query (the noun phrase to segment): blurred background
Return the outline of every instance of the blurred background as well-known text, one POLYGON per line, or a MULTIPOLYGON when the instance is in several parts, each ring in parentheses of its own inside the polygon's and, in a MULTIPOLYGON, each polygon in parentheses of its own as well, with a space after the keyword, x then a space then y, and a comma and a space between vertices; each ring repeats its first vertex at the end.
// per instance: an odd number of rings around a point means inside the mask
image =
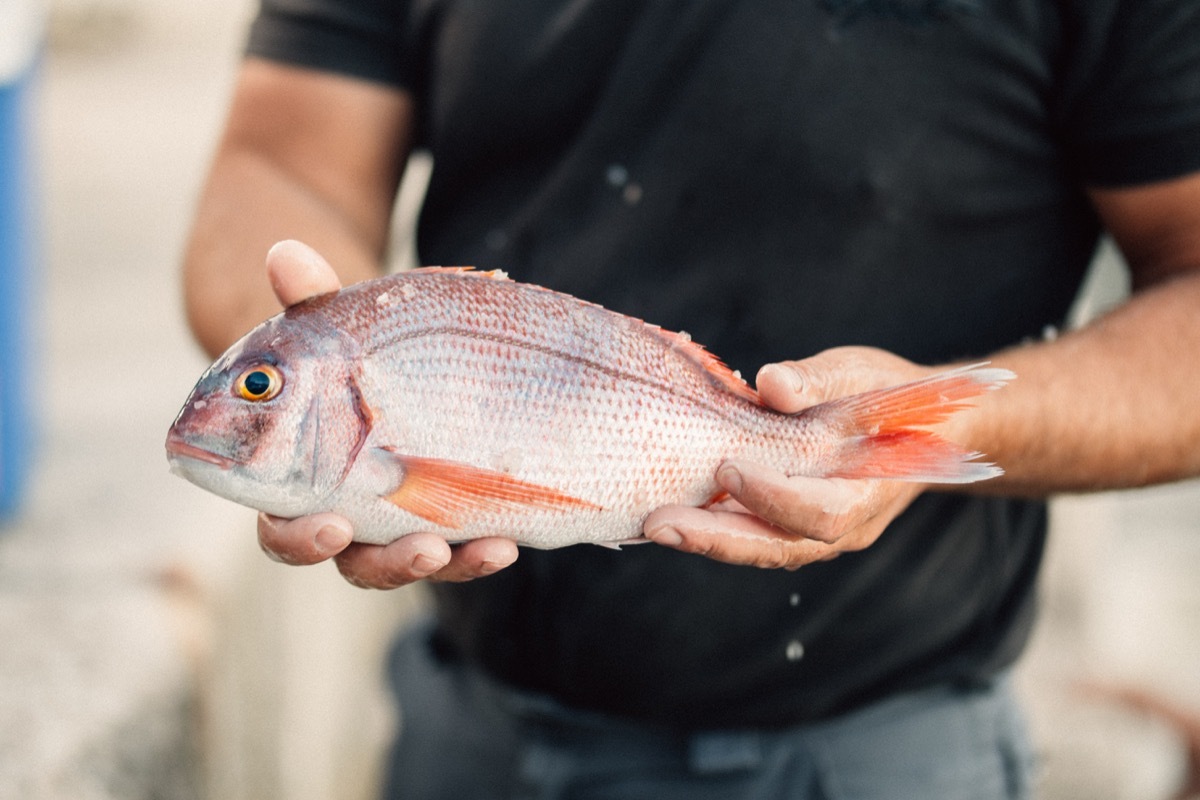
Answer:
MULTIPOLYGON (((388 638, 423 602, 419 588, 377 594, 351 588, 330 565, 300 570, 271 563, 257 548, 253 515, 168 475, 162 445, 166 429, 205 363, 183 324, 176 272, 193 202, 218 133, 252 3, 248 0, 179 3, 172 0, 0 0, 0 799, 217 798, 372 798, 394 719, 380 677, 388 638)), ((1185 717, 1200 718, 1200 484, 1193 482, 1145 491, 1058 500, 1043 590, 1043 614, 1033 645, 1017 676, 1038 743, 1041 796, 1050 800, 1162 800, 1179 796, 1189 761, 1185 717)), ((1078 314, 1084 318, 1119 298, 1126 288, 1118 258, 1105 252, 1078 314)), ((411 260, 411 217, 430 165, 418 160, 403 193, 395 234, 400 261, 411 260)))

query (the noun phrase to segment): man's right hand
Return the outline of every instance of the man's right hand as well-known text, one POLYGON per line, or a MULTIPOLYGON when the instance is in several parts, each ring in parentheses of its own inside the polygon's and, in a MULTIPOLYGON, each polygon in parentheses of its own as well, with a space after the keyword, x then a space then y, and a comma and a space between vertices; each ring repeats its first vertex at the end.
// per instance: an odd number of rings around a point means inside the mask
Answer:
MULTIPOLYGON (((375 545, 352 542, 353 530, 349 520, 333 513, 322 513, 288 520, 260 513, 258 523, 259 546, 272 558, 283 563, 298 565, 312 564, 332 558, 347 581, 363 588, 387 589, 400 587, 423 579, 457 582, 490 575, 514 562, 518 554, 517 545, 511 540, 498 537, 483 538, 452 547, 440 536, 429 533, 415 533, 404 536, 387 545, 375 545)), ((268 277, 279 301, 286 307, 313 296, 339 290, 341 285, 336 273, 324 258, 307 246, 295 241, 284 241, 272 247, 267 257, 268 277)))

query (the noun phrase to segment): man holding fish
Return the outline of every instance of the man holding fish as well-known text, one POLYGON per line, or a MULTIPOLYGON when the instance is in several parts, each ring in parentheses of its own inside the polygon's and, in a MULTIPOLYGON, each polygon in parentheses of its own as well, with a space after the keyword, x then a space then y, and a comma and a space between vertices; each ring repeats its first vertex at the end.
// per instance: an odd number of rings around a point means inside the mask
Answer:
MULTIPOLYGON (((947 440, 1002 467, 1004 475, 955 488, 927 472, 902 482, 888 469, 794 472, 733 451, 714 458, 705 501, 649 507, 637 520, 651 545, 518 550, 516 528, 456 543, 453 532, 502 508, 601 508, 594 496, 529 479, 525 444, 496 451, 485 465, 368 438, 434 414, 449 424, 463 405, 429 391, 404 410, 386 406, 367 378, 346 380, 352 449, 377 497, 430 525, 384 545, 359 542, 345 513, 260 517, 260 543, 278 559, 302 565, 333 558, 352 584, 384 588, 432 580, 437 621, 405 635, 392 664, 405 718, 387 789, 392 797, 1028 798, 1031 761, 1005 677, 1030 633, 1047 495, 1173 481, 1200 473, 1200 2, 1154 0, 1056 4, 1001 0, 798 0, 791 2, 388 3, 383 0, 264 0, 186 254, 187 309, 198 339, 214 357, 283 305, 294 320, 311 315, 305 300, 382 274, 395 193, 411 151, 428 148, 435 162, 417 237, 421 262, 489 268, 691 336, 736 369, 756 371, 755 394, 679 333, 670 342, 726 392, 785 415, 990 361, 989 387, 1016 373, 1005 387, 902 427, 895 441, 947 440), (1111 235, 1131 266, 1133 294, 1124 304, 1081 329, 1050 336, 1061 327, 1102 233, 1111 235)), ((531 344, 538 320, 528 315, 476 337, 449 323, 466 352, 521 353, 668 394, 671 388, 636 365, 531 344)), ((276 365, 256 360, 229 374, 241 400, 264 409, 280 392, 276 365)), ((233 463, 178 434, 172 457, 220 470, 233 463)), ((596 480, 628 465, 586 449, 596 480)), ((676 430, 672 416, 639 432, 648 447, 676 430)), ((620 407, 645 421, 639 397, 620 407)), ((628 503, 654 499, 629 486, 628 503)))

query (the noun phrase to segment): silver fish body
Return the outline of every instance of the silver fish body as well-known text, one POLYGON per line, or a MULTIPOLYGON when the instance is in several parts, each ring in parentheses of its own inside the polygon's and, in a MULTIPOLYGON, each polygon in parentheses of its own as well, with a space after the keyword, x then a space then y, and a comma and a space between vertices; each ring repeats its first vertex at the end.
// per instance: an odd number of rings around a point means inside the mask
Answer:
POLYGON ((257 327, 214 363, 197 384, 167 437, 173 471, 220 496, 283 517, 333 510, 351 519, 358 540, 384 544, 408 532, 433 531, 453 541, 501 534, 534 547, 551 548, 582 542, 609 543, 636 539, 647 513, 665 504, 703 505, 719 493, 713 473, 724 458, 739 457, 771 465, 786 473, 962 482, 992 477, 999 469, 921 429, 960 409, 967 399, 1008 380, 1003 370, 970 367, 912 385, 834 401, 791 416, 768 410, 736 375, 688 338, 571 297, 488 273, 433 268, 369 281, 299 304, 257 327))

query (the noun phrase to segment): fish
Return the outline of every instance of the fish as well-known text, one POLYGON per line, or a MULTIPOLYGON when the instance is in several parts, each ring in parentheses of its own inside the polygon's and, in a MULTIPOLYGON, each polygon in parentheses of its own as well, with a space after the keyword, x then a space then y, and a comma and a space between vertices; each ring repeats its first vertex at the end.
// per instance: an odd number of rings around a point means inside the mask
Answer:
POLYGON ((451 542, 501 535, 523 545, 547 550, 585 542, 608 545, 643 540, 641 526, 652 509, 671 504, 705 507, 723 496, 714 474, 725 458, 748 459, 793 475, 962 483, 995 478, 1002 468, 928 430, 1014 377, 1009 371, 978 363, 907 384, 835 399, 789 415, 769 408, 740 376, 684 332, 674 332, 563 293, 468 268, 427 267, 366 281, 300 302, 252 329, 203 373, 167 433, 166 448, 171 471, 218 496, 286 519, 328 510, 348 518, 358 541, 383 545, 410 532, 435 532, 451 542))

